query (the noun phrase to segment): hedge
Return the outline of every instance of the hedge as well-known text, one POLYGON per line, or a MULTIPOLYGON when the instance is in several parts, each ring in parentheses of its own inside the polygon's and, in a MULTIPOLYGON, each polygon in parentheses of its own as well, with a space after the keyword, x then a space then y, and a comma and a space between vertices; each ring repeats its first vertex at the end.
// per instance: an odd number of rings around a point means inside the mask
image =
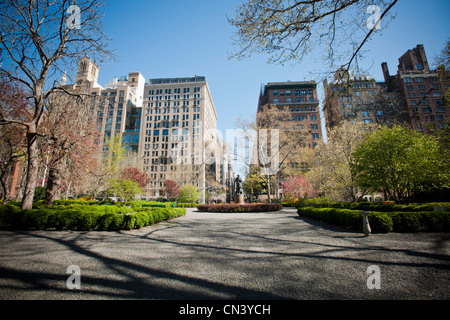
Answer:
POLYGON ((138 212, 134 211, 130 208, 121 208, 114 206, 90 206, 88 207, 79 205, 57 206, 53 206, 25 211, 20 210, 17 206, 11 205, 0 205, 0 229, 7 230, 53 230, 94 231, 110 231, 139 229, 143 227, 182 216, 186 213, 186 209, 180 208, 153 208, 138 212))
POLYGON ((239 212, 268 212, 279 211, 283 209, 283 206, 280 204, 225 204, 211 204, 209 205, 197 205, 197 209, 202 212, 218 212, 222 213, 239 212))
POLYGON ((182 208, 195 208, 200 204, 194 203, 176 203, 177 207, 182 208))
MULTIPOLYGON (((430 232, 446 232, 450 231, 450 212, 444 212, 424 211, 422 212, 371 212, 368 217, 371 228, 373 233, 404 232, 419 232, 423 231, 430 232)), ((362 216, 359 210, 332 208, 301 207, 297 209, 298 215, 327 223, 355 229, 362 230, 362 216)))
POLYGON ((308 207, 331 208, 336 208, 367 211, 386 212, 415 212, 434 211, 434 206, 439 206, 444 207, 445 211, 450 211, 450 202, 444 202, 420 204, 400 204, 381 202, 361 202, 357 203, 347 202, 340 202, 334 201, 328 198, 317 198, 315 199, 306 199, 293 203, 286 204, 287 206, 300 207, 308 207))

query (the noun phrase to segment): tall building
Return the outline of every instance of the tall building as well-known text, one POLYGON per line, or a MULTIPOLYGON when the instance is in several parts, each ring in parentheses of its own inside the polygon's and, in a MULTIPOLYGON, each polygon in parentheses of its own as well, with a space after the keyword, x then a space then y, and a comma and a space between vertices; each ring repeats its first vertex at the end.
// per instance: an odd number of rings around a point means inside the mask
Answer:
POLYGON ((321 121, 317 85, 316 81, 310 81, 306 82, 281 82, 269 83, 262 88, 259 99, 258 109, 258 113, 264 112, 268 107, 274 107, 280 110, 284 110, 289 112, 289 125, 292 125, 293 130, 304 131, 305 129, 308 133, 303 141, 298 141, 304 146, 314 148, 323 138, 321 128, 321 121))
POLYGON ((326 129, 330 130, 345 120, 363 122, 366 124, 373 123, 388 125, 396 123, 398 124, 407 122, 407 115, 404 111, 399 94, 395 91, 390 89, 385 82, 377 81, 369 76, 355 77, 348 74, 343 76, 342 71, 338 71, 335 76, 334 81, 329 83, 327 79, 323 82, 325 97, 323 104, 323 110, 326 117, 326 129))
POLYGON ((423 44, 419 44, 414 48, 408 51, 399 58, 398 70, 396 76, 390 76, 387 68, 387 64, 383 62, 383 70, 386 79, 389 79, 389 84, 397 89, 401 97, 403 105, 409 116, 411 126, 417 130, 427 133, 431 131, 445 128, 445 123, 450 114, 450 109, 444 105, 445 90, 450 87, 448 80, 444 77, 442 72, 430 68, 423 44))
POLYGON ((202 193, 220 182, 220 167, 221 151, 217 143, 217 115, 209 87, 205 77, 196 77, 186 78, 152 79, 145 85, 141 125, 140 154, 144 160, 144 169, 152 178, 149 197, 159 197, 167 179, 177 181, 180 185, 189 184, 194 184, 202 193))
POLYGON ((108 147, 108 142, 112 142, 118 135, 122 135, 123 143, 128 150, 138 153, 139 149, 140 133, 141 112, 143 100, 143 93, 145 82, 145 78, 138 72, 133 72, 119 78, 115 78, 108 84, 104 87, 100 86, 97 82, 99 71, 99 67, 86 56, 80 60, 74 85, 67 86, 74 89, 80 88, 88 94, 99 97, 94 106, 93 112, 97 119, 98 127, 101 137, 101 142, 106 152, 108 147))

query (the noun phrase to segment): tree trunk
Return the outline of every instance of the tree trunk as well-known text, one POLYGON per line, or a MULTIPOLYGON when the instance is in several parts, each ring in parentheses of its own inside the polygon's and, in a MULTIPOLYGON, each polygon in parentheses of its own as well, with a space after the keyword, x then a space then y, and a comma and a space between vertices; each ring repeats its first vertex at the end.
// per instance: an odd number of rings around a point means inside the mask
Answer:
POLYGON ((27 177, 24 194, 21 207, 22 210, 31 210, 32 208, 35 190, 37 182, 38 168, 38 148, 36 139, 37 135, 34 130, 29 129, 27 133, 28 157, 27 177))
POLYGON ((268 203, 271 203, 271 185, 270 187, 271 181, 270 176, 268 176, 267 188, 268 198, 268 203))
POLYGON ((50 205, 52 205, 54 201, 60 199, 61 193, 61 186, 62 184, 60 172, 60 164, 58 164, 54 167, 50 168, 48 176, 48 180, 45 200, 45 204, 50 205))

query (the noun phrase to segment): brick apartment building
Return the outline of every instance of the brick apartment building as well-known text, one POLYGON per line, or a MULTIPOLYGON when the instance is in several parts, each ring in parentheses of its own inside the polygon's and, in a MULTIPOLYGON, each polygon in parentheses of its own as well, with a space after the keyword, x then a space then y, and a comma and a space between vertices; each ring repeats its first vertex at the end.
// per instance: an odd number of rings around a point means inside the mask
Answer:
POLYGON ((328 131, 338 124, 343 120, 363 121, 365 123, 375 123, 387 125, 398 124, 409 126, 427 134, 432 130, 443 129, 450 112, 445 105, 444 92, 450 87, 443 74, 445 72, 430 69, 423 45, 418 45, 415 49, 409 50, 399 58, 398 70, 396 75, 390 75, 387 63, 383 62, 381 66, 385 81, 376 81, 369 77, 351 77, 344 70, 337 73, 333 82, 324 81, 325 100, 323 104, 323 109, 326 116, 326 126, 328 131))
POLYGON ((399 58, 398 73, 394 76, 389 75, 388 67, 386 63, 382 64, 383 73, 387 84, 399 93, 404 108, 408 114, 411 127, 419 131, 426 133, 445 128, 447 119, 450 115, 450 110, 445 104, 445 92, 449 87, 450 83, 444 76, 445 70, 432 70, 428 61, 423 44, 419 44, 414 48, 408 51, 399 58))
POLYGON ((274 107, 280 110, 284 110, 289 112, 289 126, 292 126, 293 130, 303 131, 306 130, 307 134, 304 140, 299 140, 299 144, 306 147, 313 148, 321 141, 323 140, 317 85, 316 81, 308 81, 306 82, 279 82, 269 83, 263 86, 260 94, 257 113, 261 113, 269 107, 274 107))

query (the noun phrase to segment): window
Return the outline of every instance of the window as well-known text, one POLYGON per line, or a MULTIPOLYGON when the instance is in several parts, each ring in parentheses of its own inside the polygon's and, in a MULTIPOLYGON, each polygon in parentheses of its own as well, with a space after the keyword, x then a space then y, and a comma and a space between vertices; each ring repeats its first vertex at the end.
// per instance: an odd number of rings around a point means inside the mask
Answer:
POLYGON ((404 78, 404 83, 411 83, 412 81, 413 80, 409 77, 405 77, 407 78, 404 78))
POLYGON ((423 108, 423 113, 431 113, 432 112, 431 108, 423 108))
POLYGON ((430 104, 428 99, 424 99, 426 100, 421 100, 421 104, 424 105, 429 105, 430 104))
POLYGON ((427 90, 426 89, 425 85, 418 85, 418 89, 421 91, 427 90))
POLYGON ((278 96, 278 91, 276 90, 273 91, 273 96, 278 96))
POLYGON ((415 80, 415 82, 420 83, 424 82, 423 81, 423 77, 416 77, 415 80))
POLYGON ((410 100, 410 105, 413 106, 417 105, 417 101, 415 100, 410 100))

